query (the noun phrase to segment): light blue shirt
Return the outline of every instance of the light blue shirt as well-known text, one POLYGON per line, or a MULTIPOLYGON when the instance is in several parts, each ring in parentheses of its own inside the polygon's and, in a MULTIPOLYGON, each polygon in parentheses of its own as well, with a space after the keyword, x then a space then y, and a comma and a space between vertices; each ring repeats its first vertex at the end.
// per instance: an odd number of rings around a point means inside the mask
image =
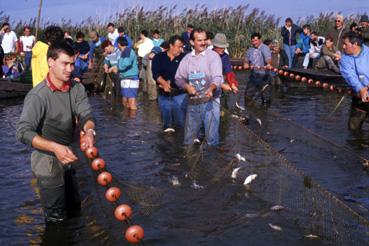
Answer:
POLYGON ((359 55, 356 56, 344 54, 340 60, 339 65, 341 73, 345 80, 347 84, 353 88, 356 93, 358 93, 364 87, 369 85, 369 47, 363 44, 362 49, 359 55))

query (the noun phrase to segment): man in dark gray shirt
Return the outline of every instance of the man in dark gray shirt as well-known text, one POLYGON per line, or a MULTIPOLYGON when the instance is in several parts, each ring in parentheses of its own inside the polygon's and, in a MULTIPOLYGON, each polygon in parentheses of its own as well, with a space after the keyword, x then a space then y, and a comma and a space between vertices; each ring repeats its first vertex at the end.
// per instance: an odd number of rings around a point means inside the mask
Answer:
POLYGON ((35 148, 31 157, 31 167, 33 172, 36 177, 40 191, 41 204, 44 210, 46 222, 55 222, 64 221, 66 212, 65 203, 66 194, 65 189, 65 173, 71 171, 71 166, 77 159, 70 146, 73 141, 73 137, 76 123, 78 119, 81 130, 85 132, 85 139, 89 147, 93 146, 95 131, 94 132, 95 125, 90 106, 84 87, 80 84, 70 80, 74 67, 75 58, 73 48, 63 40, 50 45, 47 55, 47 60, 49 68, 49 72, 46 78, 29 92, 25 99, 22 113, 19 121, 17 125, 17 139, 23 143, 35 148))

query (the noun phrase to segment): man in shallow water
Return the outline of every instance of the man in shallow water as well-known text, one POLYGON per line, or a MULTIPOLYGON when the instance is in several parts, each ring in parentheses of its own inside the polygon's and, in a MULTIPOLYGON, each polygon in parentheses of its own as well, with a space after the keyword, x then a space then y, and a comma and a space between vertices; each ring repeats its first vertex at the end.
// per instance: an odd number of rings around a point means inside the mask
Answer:
POLYGON ((190 43, 194 48, 192 52, 188 54, 182 59, 175 76, 177 86, 187 91, 189 98, 186 116, 184 144, 191 144, 201 136, 201 132, 202 126, 205 131, 205 139, 209 145, 217 145, 219 142, 220 102, 219 98, 221 85, 224 81, 222 70, 222 64, 220 56, 212 50, 207 49, 206 36, 206 32, 201 29, 195 29, 191 32, 190 39, 190 43))
POLYGON ((71 81, 71 77, 74 67, 75 58, 73 48, 63 40, 50 45, 47 54, 47 59, 49 70, 45 80, 40 83, 27 94, 20 119, 17 125, 16 135, 18 140, 34 148, 31 158, 31 167, 33 172, 37 179, 40 195, 41 204, 44 210, 45 218, 46 222, 62 222, 66 217, 66 196, 71 197, 75 197, 76 207, 80 207, 78 191, 71 195, 65 191, 66 181, 66 174, 70 175, 74 174, 73 164, 77 161, 77 157, 73 152, 71 145, 73 138, 77 118, 81 130, 85 131, 85 138, 89 147, 93 146, 95 131, 95 125, 90 105, 84 88, 82 84, 71 81))
POLYGON ((341 73, 349 86, 354 90, 354 94, 352 98, 351 110, 348 124, 349 130, 356 131, 361 129, 363 123, 368 116, 369 108, 369 96, 368 92, 369 84, 369 47, 363 44, 362 38, 356 33, 351 32, 344 35, 342 38, 344 54, 340 60, 339 65, 341 73))

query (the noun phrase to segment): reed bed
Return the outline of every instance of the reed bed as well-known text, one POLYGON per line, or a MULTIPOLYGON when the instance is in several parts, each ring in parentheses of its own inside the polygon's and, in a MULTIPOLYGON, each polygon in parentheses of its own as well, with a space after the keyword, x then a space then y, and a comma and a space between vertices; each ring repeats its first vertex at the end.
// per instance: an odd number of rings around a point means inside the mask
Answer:
MULTIPOLYGON (((225 33, 230 44, 229 50, 232 57, 237 58, 242 57, 246 48, 250 46, 250 35, 254 32, 258 32, 262 34, 264 39, 281 40, 280 29, 284 23, 284 19, 278 18, 273 15, 269 15, 259 9, 252 9, 247 5, 210 10, 204 5, 197 5, 190 9, 181 9, 176 5, 170 7, 160 6, 154 10, 146 10, 142 7, 127 8, 107 17, 91 16, 87 18, 79 23, 74 23, 70 20, 66 19, 62 19, 57 23, 42 20, 40 30, 41 35, 44 28, 49 25, 54 24, 60 25, 65 30, 67 30, 74 34, 78 31, 82 31, 86 33, 91 30, 97 30, 100 35, 106 35, 106 26, 109 21, 119 26, 123 26, 128 34, 136 41, 141 30, 145 29, 151 32, 156 29, 160 30, 163 38, 167 39, 174 34, 181 34, 185 29, 188 24, 203 28, 214 33, 219 32, 225 33)), ((297 25, 310 24, 313 30, 324 36, 328 27, 334 23, 335 13, 332 12, 328 13, 322 13, 318 16, 310 16, 296 20, 297 25)), ((22 27, 26 25, 33 27, 36 25, 36 18, 11 24, 18 34, 22 34, 22 27)), ((0 22, 7 21, 10 19, 5 12, 0 12, 0 22)), ((353 15, 346 18, 346 23, 350 23, 358 19, 360 16, 353 15)))

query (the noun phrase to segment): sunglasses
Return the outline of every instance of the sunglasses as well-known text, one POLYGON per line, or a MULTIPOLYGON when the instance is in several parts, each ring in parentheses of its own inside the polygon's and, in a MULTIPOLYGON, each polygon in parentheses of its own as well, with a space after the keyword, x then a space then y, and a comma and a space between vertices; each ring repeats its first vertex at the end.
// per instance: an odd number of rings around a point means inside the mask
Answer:
POLYGON ((341 22, 341 20, 335 20, 335 22, 341 22))

